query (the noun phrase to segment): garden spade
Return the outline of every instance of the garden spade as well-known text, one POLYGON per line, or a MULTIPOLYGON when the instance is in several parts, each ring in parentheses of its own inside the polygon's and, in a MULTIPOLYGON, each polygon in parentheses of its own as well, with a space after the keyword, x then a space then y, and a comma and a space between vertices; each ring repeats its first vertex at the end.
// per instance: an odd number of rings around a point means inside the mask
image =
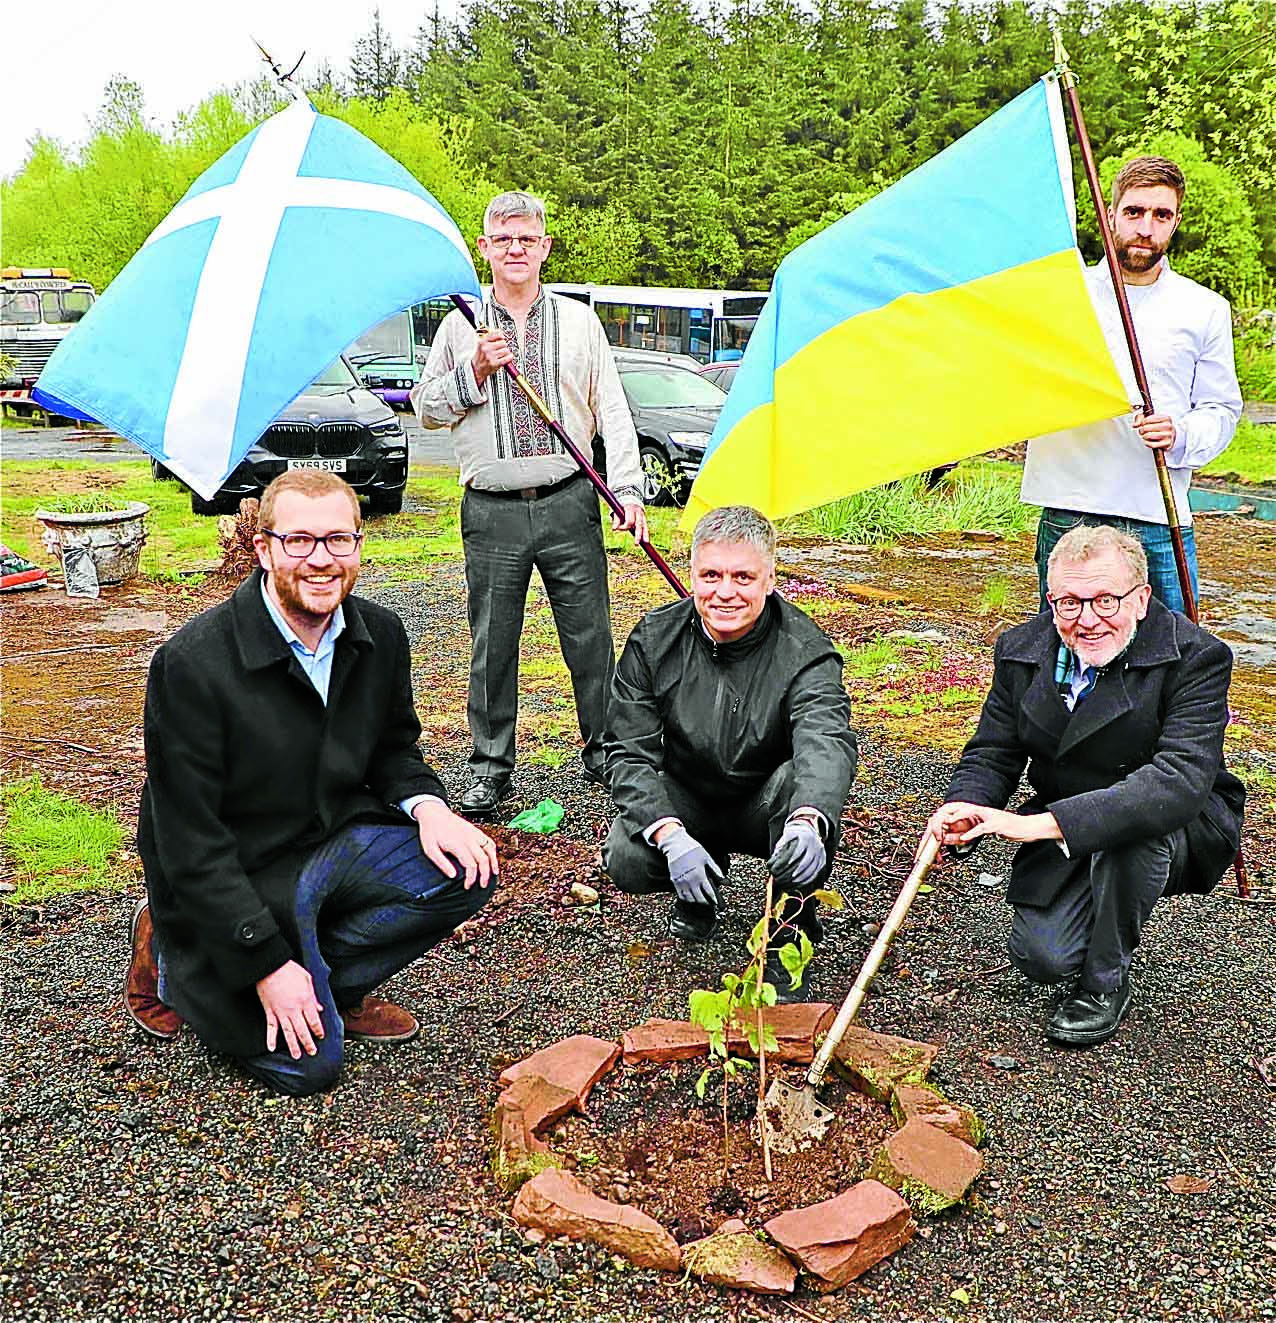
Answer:
POLYGON ((809 1147, 824 1138, 834 1117, 833 1111, 819 1101, 817 1093, 836 1049, 856 1015, 896 933, 902 924, 938 852, 939 842, 928 831, 919 844, 912 869, 857 977, 811 1065, 802 1088, 795 1088, 776 1077, 770 1085, 765 1100, 771 1146, 778 1152, 790 1154, 809 1147))

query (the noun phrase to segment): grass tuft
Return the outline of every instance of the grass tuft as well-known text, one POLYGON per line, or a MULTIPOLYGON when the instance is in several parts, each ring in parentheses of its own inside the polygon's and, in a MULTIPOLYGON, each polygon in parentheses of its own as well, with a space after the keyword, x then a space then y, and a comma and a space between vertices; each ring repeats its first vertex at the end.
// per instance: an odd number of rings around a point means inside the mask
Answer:
POLYGON ((46 789, 37 775, 9 782, 0 793, 6 817, 0 829, 0 842, 17 867, 17 889, 12 898, 20 904, 43 900, 54 895, 111 884, 115 879, 115 860, 124 838, 124 828, 113 813, 93 811, 75 799, 46 789))
POLYGON ((1017 536, 1034 525, 1038 510, 1019 501, 1019 468, 984 462, 960 468, 932 489, 921 474, 848 496, 812 510, 785 523, 786 529, 860 544, 889 543, 947 531, 986 530, 1007 537, 1017 536))

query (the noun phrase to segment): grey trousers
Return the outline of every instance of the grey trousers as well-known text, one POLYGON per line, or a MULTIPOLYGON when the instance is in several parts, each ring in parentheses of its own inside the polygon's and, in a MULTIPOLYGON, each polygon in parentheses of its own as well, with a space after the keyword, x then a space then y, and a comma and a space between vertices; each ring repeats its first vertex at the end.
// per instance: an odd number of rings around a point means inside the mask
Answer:
POLYGON ((1062 891, 1048 907, 1016 905, 1007 951, 1011 963, 1033 982, 1056 984, 1077 974, 1082 988, 1095 993, 1111 993, 1123 982, 1150 912, 1172 878, 1176 880, 1186 864, 1186 835, 1182 831, 1095 854, 1077 864, 1062 891))
MULTIPOLYGON (((726 876, 731 852, 768 858, 782 832, 792 804, 794 788, 794 764, 790 761, 781 765, 756 792, 748 796, 728 796, 712 791, 702 796, 672 778, 662 775, 674 812, 691 836, 699 840, 726 876)), ((614 820, 602 850, 605 871, 619 890, 641 895, 673 891, 668 866, 661 851, 645 841, 640 831, 651 824, 635 824, 621 815, 614 820)), ((813 904, 803 907, 799 904, 787 906, 785 918, 793 917, 817 941, 820 932, 813 904)), ((832 869, 838 840, 838 827, 835 823, 826 844, 826 865, 812 882, 807 892, 824 887, 832 869)))
POLYGON ((586 769, 603 772, 602 736, 614 662, 607 570, 598 497, 584 476, 549 496, 535 501, 503 498, 467 488, 461 504, 461 532, 464 547, 468 614, 472 645, 467 715, 473 743, 469 766, 474 777, 505 777, 515 766, 519 647, 532 568, 538 569, 553 613, 562 653, 571 677, 586 769))

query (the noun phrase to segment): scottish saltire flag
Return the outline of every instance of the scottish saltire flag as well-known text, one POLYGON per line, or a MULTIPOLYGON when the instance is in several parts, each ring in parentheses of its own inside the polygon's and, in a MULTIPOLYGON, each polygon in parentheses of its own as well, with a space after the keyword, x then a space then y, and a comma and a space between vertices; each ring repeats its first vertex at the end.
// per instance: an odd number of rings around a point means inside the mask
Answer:
POLYGON ((1086 290, 1076 239, 1071 170, 1058 85, 1049 78, 1029 89, 930 161, 797 249, 781 263, 691 492, 682 523, 688 529, 708 510, 723 504, 749 504, 776 518, 1011 442, 1129 412, 1130 407, 1086 290))
POLYGON ((393 313, 429 298, 455 293, 479 296, 479 283, 464 240, 449 216, 407 170, 356 130, 299 100, 252 131, 198 178, 45 366, 32 395, 45 407, 60 414, 99 421, 140 446, 208 500, 280 412, 360 334, 393 313))

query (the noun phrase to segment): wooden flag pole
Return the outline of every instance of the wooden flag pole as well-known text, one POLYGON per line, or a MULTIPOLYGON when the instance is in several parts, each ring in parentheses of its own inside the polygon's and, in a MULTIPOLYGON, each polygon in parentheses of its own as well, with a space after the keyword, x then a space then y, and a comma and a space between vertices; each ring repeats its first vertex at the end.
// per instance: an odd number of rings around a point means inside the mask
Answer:
MULTIPOLYGON (((1068 64, 1068 58, 1058 30, 1052 32, 1054 46, 1055 68, 1071 117, 1093 202, 1108 269, 1145 417, 1154 412, 1149 385, 1122 276, 1094 159, 1076 89, 1076 79, 1068 64)), ((1198 622, 1198 611, 1188 566, 1179 517, 1163 448, 1155 448, 1152 452, 1166 515, 1186 615, 1194 623, 1198 622)), ((1238 849, 1234 864, 1239 895, 1248 898, 1250 894, 1242 851, 1238 849)))
MULTIPOLYGON (((623 520, 625 516, 624 507, 583 453, 552 414, 544 401, 512 363, 506 363, 503 370, 523 393, 538 415, 579 466, 613 514, 623 520)), ((680 598, 690 596, 687 589, 647 536, 643 539, 635 539, 680 598)), ((452 302, 476 331, 482 332, 475 314, 462 295, 451 295, 452 302)))

